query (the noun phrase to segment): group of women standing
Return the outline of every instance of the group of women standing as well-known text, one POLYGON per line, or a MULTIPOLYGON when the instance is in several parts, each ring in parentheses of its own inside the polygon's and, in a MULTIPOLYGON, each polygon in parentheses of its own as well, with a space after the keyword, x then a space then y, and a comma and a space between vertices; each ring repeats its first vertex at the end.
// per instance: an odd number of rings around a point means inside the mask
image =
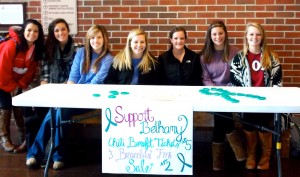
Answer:
MULTIPOLYGON (((223 86, 264 87, 282 86, 282 79, 281 68, 276 54, 267 47, 265 32, 261 25, 256 23, 249 23, 246 27, 243 50, 238 49, 230 45, 225 24, 221 21, 215 21, 210 24, 206 36, 206 40, 203 48, 199 54, 186 47, 187 31, 181 27, 176 27, 171 30, 169 37, 171 46, 169 50, 159 55, 158 59, 150 53, 147 34, 143 29, 134 29, 129 32, 125 48, 114 56, 110 52, 108 35, 105 27, 100 25, 93 25, 86 33, 84 48, 76 48, 74 41, 69 34, 70 30, 67 22, 63 19, 56 19, 50 24, 48 29, 49 33, 44 46, 44 36, 40 23, 35 20, 29 19, 22 27, 20 32, 10 28, 10 35, 20 44, 20 48, 17 52, 14 40, 10 40, 5 45, 1 45, 0 59, 0 130, 1 144, 5 151, 23 152, 27 149, 26 164, 29 168, 39 167, 43 160, 47 143, 50 137, 50 110, 43 108, 25 108, 22 112, 21 108, 12 106, 11 102, 12 96, 26 91, 33 82, 39 62, 41 63, 40 84, 56 83, 75 84, 117 84, 150 85, 223 86), (18 148, 11 143, 9 128, 11 111, 13 111, 22 144, 18 148)), ((213 169, 217 171, 224 169, 224 146, 226 137, 238 161, 246 161, 246 169, 268 170, 271 151, 271 133, 262 131, 248 126, 244 126, 246 147, 235 129, 234 120, 223 119, 221 115, 233 117, 231 113, 223 113, 214 116, 214 127, 212 145, 213 169), (260 144, 262 151, 260 159, 257 166, 256 149, 256 144, 260 144)), ((65 166, 66 154, 63 138, 60 131, 67 133, 65 125, 62 129, 56 127, 55 145, 57 149, 52 156, 54 169, 60 169, 65 166)), ((60 125, 60 114, 63 120, 68 120, 73 115, 90 111, 86 109, 63 109, 57 108, 55 112, 56 118, 56 126, 60 125)), ((244 114, 244 119, 253 123, 268 126, 272 118, 269 114, 256 114, 244 114)))

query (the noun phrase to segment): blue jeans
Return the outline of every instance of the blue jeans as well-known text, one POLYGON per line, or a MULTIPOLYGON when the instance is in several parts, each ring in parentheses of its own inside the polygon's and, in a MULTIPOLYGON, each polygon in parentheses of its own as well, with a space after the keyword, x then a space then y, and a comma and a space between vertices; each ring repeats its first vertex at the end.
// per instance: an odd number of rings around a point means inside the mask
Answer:
MULTIPOLYGON (((66 133, 67 132, 66 127, 67 129, 67 125, 63 126, 60 126, 60 122, 70 120, 73 115, 84 113, 90 111, 90 109, 84 109, 66 108, 60 109, 62 108, 59 108, 54 111, 55 113, 55 126, 56 124, 55 132, 54 151, 52 156, 52 160, 55 161, 65 162, 65 147, 63 143, 64 139, 65 136, 61 137, 62 133, 66 133)), ((35 139, 31 147, 28 151, 26 158, 27 159, 34 157, 40 164, 43 161, 45 154, 46 147, 51 136, 51 110, 49 110, 43 121, 35 139)))

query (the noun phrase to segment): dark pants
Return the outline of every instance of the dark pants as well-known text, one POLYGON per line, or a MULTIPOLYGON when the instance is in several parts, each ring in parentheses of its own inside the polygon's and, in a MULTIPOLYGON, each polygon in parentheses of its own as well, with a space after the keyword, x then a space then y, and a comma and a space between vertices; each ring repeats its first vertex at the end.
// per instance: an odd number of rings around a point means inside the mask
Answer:
POLYGON ((0 89, 0 107, 1 109, 10 110, 12 107, 12 96, 11 96, 10 92, 5 92, 5 91, 0 89))
MULTIPOLYGON (((273 128, 272 123, 274 119, 274 114, 272 113, 244 113, 243 116, 243 120, 246 122, 256 125, 262 126, 266 128, 271 129, 273 128)), ((253 126, 245 124, 244 123, 243 128, 247 131, 252 131, 257 130, 257 128, 253 126)), ((268 132, 263 130, 262 130, 258 130, 263 133, 268 132)))
POLYGON ((33 108, 31 107, 25 107, 24 110, 25 128, 26 129, 25 134, 27 149, 29 149, 33 143, 39 130, 43 120, 49 110, 49 108, 43 107, 37 107, 33 108))
MULTIPOLYGON (((234 120, 222 117, 223 116, 218 115, 214 115, 214 123, 213 138, 213 142, 218 143, 223 143, 225 142, 225 138, 226 134, 231 133, 235 128, 234 120)), ((223 113, 218 113, 216 114, 221 114, 227 117, 231 117, 232 119, 232 113, 222 112, 223 113)))

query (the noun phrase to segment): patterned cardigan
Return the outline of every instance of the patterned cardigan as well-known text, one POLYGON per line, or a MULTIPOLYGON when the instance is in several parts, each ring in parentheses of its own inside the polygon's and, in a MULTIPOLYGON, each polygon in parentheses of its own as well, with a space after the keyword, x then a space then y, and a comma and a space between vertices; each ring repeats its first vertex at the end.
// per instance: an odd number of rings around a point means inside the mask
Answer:
MULTIPOLYGON (((243 53, 241 50, 233 59, 231 63, 231 68, 230 73, 232 85, 235 86, 250 87, 252 86, 251 79, 251 73, 249 63, 247 59, 248 58, 243 58, 243 53), (241 62, 245 61, 244 64, 241 62)), ((280 63, 272 57, 271 59, 272 65, 271 63, 271 68, 267 70, 264 70, 264 77, 265 87, 281 87, 282 85, 282 71, 280 63)))

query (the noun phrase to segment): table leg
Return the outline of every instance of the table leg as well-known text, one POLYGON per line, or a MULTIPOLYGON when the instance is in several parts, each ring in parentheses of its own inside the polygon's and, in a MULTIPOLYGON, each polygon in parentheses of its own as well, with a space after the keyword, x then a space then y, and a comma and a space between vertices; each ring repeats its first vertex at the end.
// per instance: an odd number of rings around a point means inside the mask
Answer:
POLYGON ((54 141, 55 135, 55 108, 50 108, 51 114, 50 124, 51 130, 51 135, 50 148, 46 164, 44 172, 44 177, 48 177, 49 166, 53 152, 54 141))
POLYGON ((275 113, 274 117, 275 125, 277 133, 276 138, 276 147, 277 163, 278 173, 278 177, 282 177, 281 162, 281 114, 279 113, 275 113))

